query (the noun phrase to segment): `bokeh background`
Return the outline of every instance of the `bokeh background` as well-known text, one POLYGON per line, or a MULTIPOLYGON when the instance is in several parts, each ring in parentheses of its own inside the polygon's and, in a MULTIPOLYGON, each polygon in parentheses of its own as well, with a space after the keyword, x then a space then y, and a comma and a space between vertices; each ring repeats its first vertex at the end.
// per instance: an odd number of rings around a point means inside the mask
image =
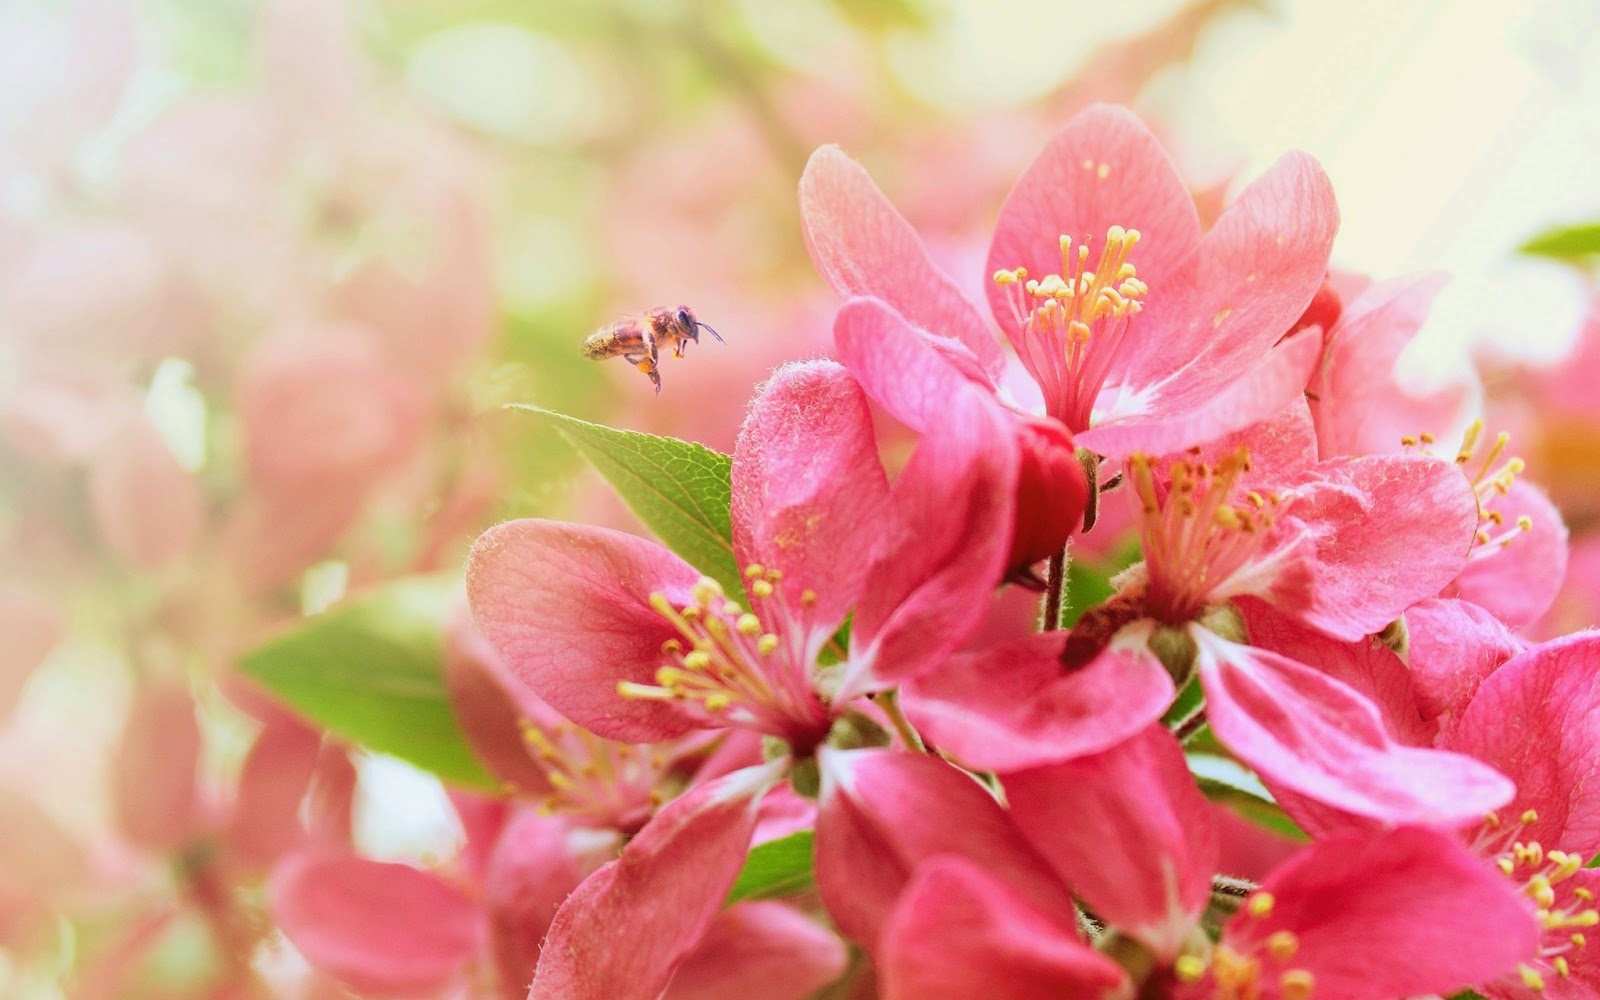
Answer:
MULTIPOLYGON (((1539 233, 1600 218, 1600 8, 1588 0, 1509 3, 1411 0, 582 0, 0 0, 0 995, 33 998, 347 996, 313 974, 272 926, 265 888, 275 861, 300 840, 334 831, 371 857, 447 865, 462 837, 441 782, 475 768, 400 752, 392 732, 357 742, 310 726, 236 669, 264 641, 375 589, 422 577, 449 586, 475 533, 500 518, 540 513, 629 526, 630 516, 546 425, 502 407, 514 401, 728 449, 752 390, 777 363, 827 353, 832 299, 812 272, 798 227, 795 184, 811 149, 836 142, 862 161, 975 296, 992 219, 1010 183, 1057 124, 1091 101, 1130 103, 1162 134, 1204 204, 1215 206, 1288 148, 1308 149, 1331 174, 1344 216, 1335 264, 1381 278, 1439 269, 1453 277, 1401 365, 1418 384, 1455 377, 1473 359, 1489 367, 1488 396, 1581 530, 1593 518, 1600 358, 1581 359, 1593 300, 1593 243, 1523 254, 1539 233), (591 363, 577 352, 586 333, 633 311, 686 302, 725 336, 662 363, 663 393, 621 362, 591 363)), ((1593 625, 1600 558, 1578 547, 1561 626, 1593 625)), ((418 616, 437 637, 448 601, 418 616)))

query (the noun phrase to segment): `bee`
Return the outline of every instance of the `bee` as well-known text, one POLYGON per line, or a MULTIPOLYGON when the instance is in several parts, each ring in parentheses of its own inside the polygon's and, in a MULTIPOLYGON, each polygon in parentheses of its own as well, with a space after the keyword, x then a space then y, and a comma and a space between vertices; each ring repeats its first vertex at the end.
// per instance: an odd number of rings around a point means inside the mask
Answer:
POLYGON ((682 358, 688 342, 699 343, 699 330, 705 329, 720 343, 724 342, 716 330, 699 320, 687 305, 675 308, 657 307, 637 316, 615 322, 593 333, 584 340, 581 349, 584 357, 594 360, 621 357, 650 378, 658 395, 662 388, 658 369, 659 351, 670 347, 674 356, 682 358))

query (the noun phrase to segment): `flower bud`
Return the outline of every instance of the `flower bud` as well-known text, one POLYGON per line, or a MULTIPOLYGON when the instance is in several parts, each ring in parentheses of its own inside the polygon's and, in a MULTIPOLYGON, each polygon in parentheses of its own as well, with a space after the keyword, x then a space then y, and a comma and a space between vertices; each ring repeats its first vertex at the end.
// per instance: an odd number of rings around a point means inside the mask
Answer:
POLYGON ((1017 488, 1016 515, 1008 577, 1029 579, 1031 566, 1062 551, 1071 535, 1081 525, 1089 494, 1086 475, 1077 457, 1072 437, 1065 425, 1050 417, 1019 415, 1016 425, 1021 457, 1017 488))

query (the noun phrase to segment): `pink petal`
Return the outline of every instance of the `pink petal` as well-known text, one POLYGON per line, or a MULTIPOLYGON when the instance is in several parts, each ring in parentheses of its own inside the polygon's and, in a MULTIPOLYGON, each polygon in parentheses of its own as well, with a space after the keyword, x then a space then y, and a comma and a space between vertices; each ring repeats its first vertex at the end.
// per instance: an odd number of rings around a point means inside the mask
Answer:
POLYGON ((1317 669, 1345 685, 1373 704, 1380 714, 1387 734, 1397 741, 1416 746, 1430 746, 1438 728, 1421 714, 1418 686, 1406 663, 1387 647, 1373 639, 1363 638, 1350 643, 1332 638, 1288 618, 1258 600, 1244 598, 1235 605, 1244 615, 1250 644, 1317 669))
POLYGON ((1045 861, 1025 842, 1004 810, 974 778, 931 755, 885 750, 840 751, 824 748, 819 757, 824 779, 815 841, 817 885, 823 901, 842 934, 871 950, 877 947, 879 934, 920 863, 942 855, 961 855, 981 862, 988 872, 1047 914, 1070 922, 1073 911, 1068 893, 1050 873, 1045 861))
POLYGON ((471 748, 489 771, 512 791, 535 799, 552 791, 542 762, 535 756, 521 728, 525 721, 554 719, 557 715, 540 701, 523 682, 512 676, 499 654, 465 614, 457 614, 447 624, 444 649, 444 673, 452 711, 471 748))
POLYGON ((756 564, 782 572, 782 580, 775 588, 792 621, 806 623, 807 634, 830 636, 855 602, 884 526, 889 489, 879 458, 866 398, 844 367, 826 360, 788 365, 778 371, 757 396, 742 426, 731 464, 733 545, 741 567, 756 564), (803 597, 808 590, 814 597, 809 606, 803 597))
MULTIPOLYGON (((1571 928, 1557 926, 1545 930, 1541 938, 1541 951, 1547 957, 1527 960, 1526 965, 1540 973, 1543 983, 1540 989, 1534 990, 1524 981, 1521 968, 1506 972, 1496 979, 1475 984, 1475 990, 1492 1000, 1591 1000, 1600 994, 1600 963, 1596 963, 1592 946, 1574 947, 1571 928), (1552 962, 1559 955, 1566 963, 1565 976, 1552 962)), ((1594 899, 1600 896, 1600 871, 1585 868, 1555 885, 1552 911, 1580 913, 1594 909, 1594 899)))
POLYGON ((1241 477, 1238 489, 1244 490, 1269 487, 1303 474, 1317 463, 1317 441, 1310 411, 1303 393, 1297 393, 1285 408, 1271 417, 1200 446, 1198 460, 1213 465, 1242 447, 1246 449, 1250 458, 1249 468, 1241 477))
POLYGON ((1305 969, 1314 979, 1314 995, 1351 1000, 1376 1000, 1433 993, 1447 994, 1505 971, 1535 952, 1537 932, 1532 910, 1505 879, 1446 834, 1408 827, 1373 836, 1345 835, 1318 842, 1285 864, 1260 885, 1260 894, 1274 900, 1269 912, 1258 917, 1248 903, 1225 925, 1221 944, 1239 953, 1260 955, 1265 962, 1261 978, 1275 987, 1284 969, 1305 969), (1266 955, 1265 940, 1277 931, 1292 934, 1298 946, 1286 964, 1266 955))
POLYGON ((982 371, 994 376, 1004 363, 998 344, 978 310, 964 297, 957 284, 935 266, 915 231, 882 194, 862 167, 836 146, 822 146, 813 154, 802 175, 799 192, 802 222, 808 250, 819 273, 842 297, 868 295, 881 299, 922 330, 961 342, 977 359, 982 371))
POLYGON ((1507 493, 1492 500, 1492 510, 1504 517, 1508 529, 1522 517, 1529 518, 1530 530, 1512 535, 1504 546, 1493 542, 1477 551, 1446 593, 1484 606, 1512 628, 1520 628, 1536 621, 1551 608, 1565 578, 1568 558, 1568 530, 1561 515, 1542 490, 1520 478, 1512 483, 1507 493))
POLYGON ((1005 775, 1003 781, 1016 823, 1031 842, 1099 916, 1147 945, 1163 963, 1175 959, 1209 900, 1220 847, 1208 804, 1191 776, 1181 747, 1166 729, 1157 723, 1106 751, 1072 761, 1005 775))
POLYGON ((682 963, 661 1000, 804 1000, 840 977, 848 963, 848 952, 836 935, 789 907, 775 902, 744 902, 723 912, 712 922, 695 951, 682 963))
POLYGON ((1343 307, 1341 318, 1327 333, 1324 355, 1309 386, 1322 457, 1398 453, 1402 437, 1430 431, 1438 434, 1455 425, 1453 418, 1463 399, 1457 386, 1418 398, 1406 395, 1396 381, 1396 361, 1427 317, 1431 302, 1446 280, 1441 274, 1397 279, 1369 288, 1343 307))
MULTIPOLYGON (((1171 160, 1149 129, 1126 109, 1098 104, 1074 116, 1051 140, 1017 182, 1002 207, 988 258, 987 273, 1024 267, 1031 277, 1040 278, 1061 271, 1060 237, 1066 234, 1078 242, 1091 239, 1097 247, 1112 225, 1138 230, 1143 236, 1131 259, 1155 299, 1170 290, 1180 268, 1200 242, 1200 225, 1193 201, 1171 160)), ((987 289, 991 309, 1008 334, 1016 335, 1015 321, 1003 290, 991 283, 987 289)))
POLYGON ((29 679, 65 635, 65 624, 54 605, 40 596, 17 586, 6 584, 0 586, 0 635, 7 637, 0 651, 0 724, 4 721, 15 708, 29 679))
POLYGON ((503 659, 509 670, 563 715, 604 737, 633 742, 655 742, 683 734, 695 727, 666 702, 623 699, 617 692, 618 681, 652 684, 663 661, 661 643, 676 636, 676 630, 648 604, 651 592, 664 591, 675 605, 684 605, 699 574, 676 556, 652 542, 608 529, 528 518, 502 524, 482 534, 473 547, 467 573, 469 603, 478 626, 503 659))
POLYGON ((1171 702, 1174 687, 1166 671, 1140 642, 1114 645, 1080 670, 1068 670, 1059 659, 1066 632, 1031 635, 974 655, 960 656, 908 683, 902 690, 905 710, 920 732, 943 751, 971 767, 1004 772, 1099 752, 1131 736, 1160 715, 1171 702))
POLYGON ((154 852, 172 851, 197 833, 198 813, 197 774, 202 739, 188 687, 179 681, 149 680, 137 689, 113 764, 116 813, 122 831, 129 841, 154 852))
POLYGON ((246 757, 238 781, 238 790, 227 830, 227 841, 237 860, 250 869, 263 868, 301 844, 306 834, 300 816, 302 802, 311 783, 322 741, 321 734, 295 719, 287 717, 269 722, 260 732, 246 757))
POLYGON ((1518 784, 1516 793, 1501 817, 1513 822, 1525 809, 1537 810, 1538 818, 1516 837, 1588 856, 1600 850, 1600 782, 1594 779, 1600 755, 1600 633, 1590 631, 1547 642, 1512 658, 1482 682, 1471 702, 1441 736, 1440 746, 1471 755, 1499 769, 1518 784))
POLYGON ((1313 330, 1298 334, 1275 347, 1267 345, 1257 357, 1217 359, 1203 358, 1168 379, 1154 384, 1140 400, 1136 410, 1123 417, 1114 408, 1105 420, 1076 435, 1079 445, 1102 455, 1121 458, 1140 451, 1154 456, 1171 454, 1240 431, 1276 416, 1301 396, 1320 346, 1313 330))
POLYGON ((511 818, 494 844, 483 879, 483 903, 488 915, 491 944, 500 978, 509 995, 524 996, 533 979, 540 948, 560 906, 588 875, 615 857, 623 838, 613 831, 579 829, 562 817, 542 815, 530 808, 522 808, 511 818))
POLYGON ((1290 838, 1241 815, 1220 802, 1210 802, 1212 822, 1216 829, 1220 847, 1216 867, 1218 873, 1257 882, 1304 846, 1304 841, 1290 838))
POLYGON ((108 548, 124 561, 138 568, 155 569, 170 565, 190 549, 202 528, 204 498, 199 481, 179 464, 160 435, 141 412, 129 412, 118 428, 110 433, 88 468, 88 495, 95 523, 108 548))
POLYGON ((1270 783, 1276 783, 1332 807, 1387 822, 1461 827, 1510 801, 1515 789, 1505 776, 1467 756, 1397 744, 1388 736, 1376 707, 1351 688, 1321 672, 1270 651, 1235 645, 1199 628, 1190 629, 1200 646, 1199 669, 1207 701, 1208 720, 1219 739, 1270 783))
POLYGON ((1120 966, 1080 942, 1074 924, 1047 917, 977 864, 957 856, 943 856, 921 866, 885 930, 879 972, 883 1000, 970 1000, 981 997, 1003 997, 1007 1000, 1095 1000, 1108 995, 1125 980, 1120 966))
POLYGON ((892 489, 890 519, 878 558, 869 571, 854 618, 849 669, 840 698, 873 683, 890 683, 917 675, 957 649, 981 624, 990 594, 1006 570, 1011 548, 1019 460, 1018 445, 1007 417, 992 398, 973 388, 965 388, 946 400, 947 427, 924 434, 892 489))
POLYGON ((942 429, 948 424, 943 403, 972 381, 947 351, 941 351, 936 341, 921 334, 900 314, 878 298, 856 297, 841 307, 834 320, 835 355, 851 372, 869 397, 895 418, 917 432, 942 429))
POLYGON ((385 995, 421 996, 443 988, 459 978, 483 940, 482 917, 473 902, 439 876, 404 865, 378 862, 343 853, 321 852, 296 854, 279 865, 270 883, 272 912, 278 926, 313 966, 327 972, 354 990, 385 995))
POLYGON ((1500 620, 1477 604, 1455 599, 1429 599, 1412 606, 1406 613, 1408 664, 1415 683, 1419 707, 1430 720, 1458 714, 1468 705, 1482 681, 1509 659, 1528 648, 1529 644, 1513 635, 1500 620))
MULTIPOLYGON (((1118 360, 1122 371, 1112 377, 1131 387, 1152 386, 1171 374, 1181 383, 1210 372, 1247 371, 1297 323, 1323 282, 1339 215, 1329 180, 1314 159, 1299 152, 1286 154, 1239 195, 1200 243, 1185 272, 1186 286, 1166 293, 1152 279, 1146 309, 1134 319, 1130 337, 1149 330, 1160 336, 1161 350, 1124 351, 1118 360)), ((1136 251, 1132 259, 1143 278, 1145 265, 1136 251)))
POLYGON ((1460 572, 1478 522, 1478 503, 1456 466, 1437 459, 1414 457, 1366 457, 1328 461, 1317 466, 1308 480, 1294 487, 1295 499, 1280 524, 1292 529, 1297 523, 1310 529, 1316 547, 1313 582, 1307 606, 1281 608, 1334 637, 1354 640, 1379 631, 1415 602, 1435 595, 1460 572))
POLYGON ((561 906, 546 940, 530 996, 586 1000, 655 1000, 718 914, 727 893, 741 869, 755 825, 759 798, 780 777, 775 764, 743 770, 699 787, 670 803, 630 842, 619 858, 590 876, 561 906))

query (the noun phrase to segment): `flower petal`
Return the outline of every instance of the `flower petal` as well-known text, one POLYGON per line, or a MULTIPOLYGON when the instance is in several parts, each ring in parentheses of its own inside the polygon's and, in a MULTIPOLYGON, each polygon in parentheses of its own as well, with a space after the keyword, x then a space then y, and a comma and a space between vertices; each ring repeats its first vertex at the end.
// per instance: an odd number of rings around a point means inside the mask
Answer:
POLYGON ((946 400, 947 427, 924 434, 891 490, 889 524, 877 559, 870 568, 854 617, 849 670, 844 680, 842 698, 873 683, 891 683, 915 676, 958 648, 980 627, 992 591, 1004 574, 1011 549, 1020 456, 1010 420, 991 397, 966 386, 946 400))
POLYGON ((271 881, 272 912, 277 924, 311 964, 358 992, 388 995, 424 995, 443 988, 459 977, 484 938, 481 916, 473 902, 439 876, 401 864, 375 862, 346 853, 310 852, 292 856, 279 865, 271 881))
POLYGON ((1529 530, 1510 536, 1503 545, 1493 543, 1479 548, 1445 594, 1478 603, 1514 629, 1536 622, 1552 606, 1566 576, 1568 557, 1568 530, 1560 513, 1541 489, 1519 478, 1511 483, 1506 493, 1494 499, 1492 509, 1513 526, 1522 516, 1528 518, 1529 530))
POLYGON ((836 356, 850 371, 870 398, 895 418, 919 433, 942 429, 948 424, 943 403, 971 380, 949 353, 940 350, 937 342, 919 333, 901 314, 879 299, 859 296, 848 301, 837 313, 834 324, 836 356))
POLYGON ((444 676, 452 712, 472 749, 494 777, 520 795, 535 798, 551 793, 543 761, 536 757, 521 727, 525 720, 553 721, 557 714, 539 700, 523 682, 512 676, 497 652, 465 614, 455 613, 447 623, 444 644, 444 676))
POLYGON ((902 690, 904 708, 920 732, 943 751, 967 765, 986 770, 1009 771, 1096 753, 1119 743, 1159 717, 1173 699, 1173 683, 1163 666, 1139 643, 1115 644, 1080 670, 1068 670, 1059 659, 1066 632, 1052 632, 1022 638, 974 655, 961 656, 907 684, 902 690))
POLYGON ((1317 842, 1279 868, 1261 884, 1258 899, 1271 898, 1272 904, 1262 916, 1248 903, 1226 924, 1220 944, 1242 954, 1267 952, 1267 938, 1285 931, 1298 943, 1287 963, 1263 955, 1263 979, 1275 986, 1284 969, 1303 969, 1312 976, 1314 995, 1362 1000, 1449 993, 1507 971, 1536 951, 1538 929, 1531 910, 1509 882, 1446 834, 1407 827, 1372 836, 1348 834, 1317 842))
POLYGON ((804 1000, 837 979, 849 964, 847 950, 836 935, 788 906, 774 902, 747 902, 723 911, 712 923, 696 949, 680 966, 662 1000, 804 1000))
POLYGON ((922 331, 961 342, 974 355, 982 371, 993 377, 1004 364, 999 345, 976 307, 964 297, 957 284, 934 265, 919 236, 876 186, 865 169, 836 146, 823 146, 813 153, 802 176, 799 189, 801 216, 808 250, 820 275, 843 297, 869 295, 882 299, 922 331))
POLYGON ((1513 635, 1500 620, 1475 603, 1454 599, 1432 598, 1413 605, 1405 614, 1409 669, 1414 679, 1419 707, 1429 720, 1459 714, 1471 700, 1482 681, 1510 659, 1528 648, 1528 643, 1513 635))
POLYGON ((180 466, 157 430, 141 412, 127 414, 118 429, 111 431, 88 467, 87 481, 89 500, 95 524, 108 548, 118 557, 132 566, 152 570, 171 565, 191 549, 203 525, 205 498, 197 477, 180 466))
POLYGON ((779 777, 776 763, 739 771, 696 788, 669 804, 631 841, 618 858, 589 877, 560 907, 546 940, 530 995, 568 1000, 656 1000, 721 909, 727 893, 741 870, 756 822, 759 800, 779 777))
POLYGON ((1379 631, 1417 601, 1434 596, 1461 571, 1478 524, 1478 504, 1464 477, 1453 464, 1432 458, 1376 456, 1321 462, 1307 479, 1293 487, 1295 498, 1280 525, 1309 527, 1316 546, 1313 579, 1304 606, 1280 608, 1334 637, 1353 640, 1379 631))
MULTIPOLYGON (((1069 236, 1077 242, 1103 240, 1111 225, 1140 231, 1142 237, 1133 257, 1140 278, 1150 286, 1153 299, 1170 290, 1183 263, 1201 242, 1200 224, 1191 194, 1159 141, 1135 115, 1123 108, 1098 104, 1079 113, 1057 132, 1011 190, 1001 210, 987 262, 988 273, 1024 267, 1035 279, 1062 271, 1060 237, 1069 236)), ((1018 331, 1004 290, 991 283, 988 289, 990 308, 1008 335, 1015 337, 1018 331)))
POLYGON ((1510 800, 1515 790, 1507 777, 1467 756, 1397 744, 1386 734, 1380 714, 1372 703, 1344 684, 1315 669, 1269 651, 1232 644, 1198 627, 1190 628, 1200 648, 1199 667, 1210 723, 1218 738, 1269 782, 1278 784, 1334 808, 1386 822, 1458 827, 1471 823, 1510 800))
POLYGON ((1517 783, 1516 795, 1506 812, 1513 818, 1532 808, 1539 816, 1516 838, 1587 855, 1600 851, 1600 782, 1595 779, 1600 756, 1600 633, 1590 631, 1547 642, 1512 658, 1482 682, 1471 702, 1441 736, 1440 746, 1471 755, 1499 769, 1517 783))
POLYGON ((814 361, 782 367, 761 390, 742 426, 731 462, 733 544, 740 566, 757 564, 783 573, 774 595, 786 605, 792 621, 807 623, 807 631, 830 636, 854 604, 883 527, 890 489, 879 459, 867 400, 845 367, 830 361, 814 361), (813 598, 809 604, 802 597, 808 590, 813 598))
POLYGON ((1163 726, 1156 724, 1102 753, 1002 777, 1016 823, 1023 833, 1100 917, 1145 944, 1164 963, 1175 959, 1209 901, 1220 848, 1208 802, 1193 780, 1181 747, 1163 726))
POLYGON ((248 753, 239 775, 236 796, 226 835, 232 858, 250 868, 263 868, 300 844, 306 836, 301 817, 301 805, 310 786, 322 743, 321 734, 294 718, 286 717, 267 722, 248 753))
POLYGON ((156 852, 172 851, 198 832, 200 804, 197 783, 202 738, 188 686, 177 680, 150 679, 137 688, 113 764, 116 815, 122 832, 130 842, 156 852))
POLYGON ((1025 842, 1000 804, 971 776, 930 755, 888 750, 841 751, 825 748, 819 756, 824 780, 815 843, 818 891, 842 934, 871 950, 912 875, 924 860, 944 855, 959 855, 979 861, 992 876, 1011 887, 1044 913, 1070 922, 1073 911, 1070 895, 1051 874, 1045 861, 1025 842))
POLYGON ((1073 925, 1048 918, 978 864, 955 855, 933 859, 920 868, 885 930, 879 970, 881 992, 885 1000, 967 1000, 978 997, 1004 997, 1008 1000, 1091 1000, 1109 995, 1126 977, 1118 964, 1081 943, 1073 925))
POLYGON ((505 522, 483 533, 474 545, 467 570, 468 597, 476 623, 513 673, 560 713, 600 735, 629 742, 655 742, 683 734, 696 726, 666 702, 624 699, 617 692, 618 681, 652 684, 662 661, 661 644, 676 635, 674 628, 648 604, 651 592, 663 591, 674 604, 686 604, 699 574, 671 552, 648 540, 602 528, 538 519, 505 522))
POLYGON ((23 588, 9 584, 0 584, 0 635, 6 636, 4 647, 0 654, 0 723, 4 722, 14 709, 34 671, 42 664, 65 635, 66 627, 61 614, 52 603, 41 596, 23 588))

